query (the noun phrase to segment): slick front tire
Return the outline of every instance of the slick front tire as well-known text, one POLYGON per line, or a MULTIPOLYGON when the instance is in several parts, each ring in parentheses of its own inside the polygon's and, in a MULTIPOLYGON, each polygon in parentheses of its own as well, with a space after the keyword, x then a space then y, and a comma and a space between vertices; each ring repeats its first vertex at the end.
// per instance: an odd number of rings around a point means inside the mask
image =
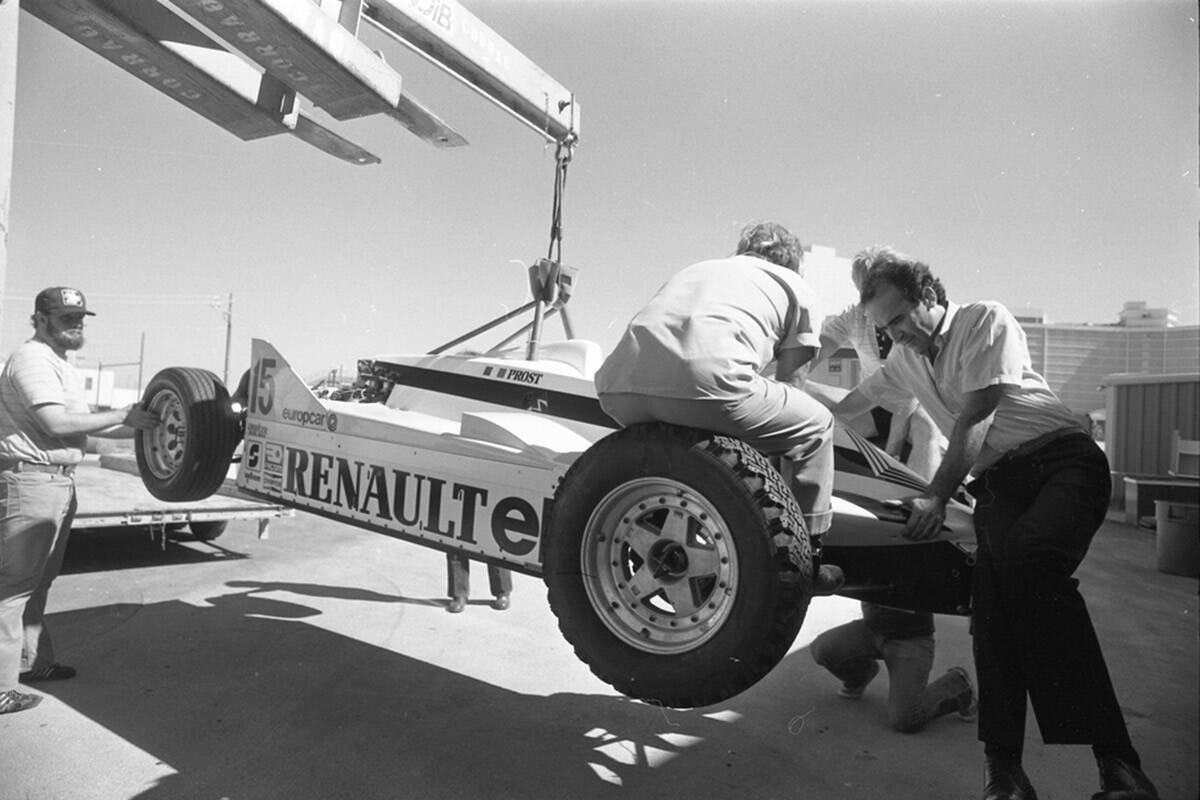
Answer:
POLYGON ((233 453, 240 437, 238 418, 232 409, 228 392, 215 375, 205 370, 190 368, 166 368, 154 376, 143 394, 141 407, 156 414, 162 422, 152 429, 138 431, 135 437, 135 453, 140 475, 148 491, 159 500, 178 502, 202 499, 215 493, 227 475, 233 453))
POLYGON ((744 691, 763 677, 783 658, 802 625, 812 593, 812 554, 802 515, 787 484, 765 457, 739 439, 658 423, 632 426, 600 440, 573 464, 558 487, 549 520, 544 560, 550 606, 566 639, 594 674, 627 696, 666 706, 684 708, 711 705, 744 691))

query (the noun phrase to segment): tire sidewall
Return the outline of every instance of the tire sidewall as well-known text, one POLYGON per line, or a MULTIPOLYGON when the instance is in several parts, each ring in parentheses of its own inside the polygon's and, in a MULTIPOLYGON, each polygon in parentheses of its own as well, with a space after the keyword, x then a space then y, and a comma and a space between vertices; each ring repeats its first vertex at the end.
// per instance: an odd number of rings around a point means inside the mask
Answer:
POLYGON ((579 653, 602 678, 623 681, 628 676, 661 674, 667 683, 682 672, 695 675, 726 671, 749 651, 759 646, 780 604, 785 602, 771 535, 765 529, 764 515, 753 493, 731 468, 708 448, 714 434, 656 424, 611 434, 588 451, 565 478, 551 513, 545 572, 552 607, 560 620, 560 628, 579 653), (711 503, 723 519, 725 534, 732 538, 737 557, 734 598, 717 631, 693 649, 673 654, 654 653, 634 647, 612 632, 590 600, 581 570, 586 531, 594 510, 608 494, 632 479, 661 476, 682 484, 711 503))
POLYGON ((219 487, 227 472, 233 452, 240 437, 237 420, 232 410, 227 390, 214 374, 206 370, 173 367, 162 370, 152 378, 143 394, 141 405, 142 409, 153 410, 155 402, 167 394, 174 396, 180 403, 187 431, 183 441, 179 467, 174 473, 165 476, 157 475, 146 452, 150 447, 151 433, 138 431, 135 435, 135 456, 143 483, 154 497, 170 502, 191 501, 210 496, 219 487))

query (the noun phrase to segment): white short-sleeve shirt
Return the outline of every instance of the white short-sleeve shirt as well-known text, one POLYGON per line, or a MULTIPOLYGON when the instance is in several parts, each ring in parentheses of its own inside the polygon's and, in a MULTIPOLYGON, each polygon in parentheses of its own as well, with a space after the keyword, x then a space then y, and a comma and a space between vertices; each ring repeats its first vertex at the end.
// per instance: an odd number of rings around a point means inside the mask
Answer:
POLYGON ((937 340, 938 354, 932 364, 926 355, 906 346, 894 346, 883 366, 858 387, 872 401, 901 390, 915 396, 943 433, 949 437, 965 405, 967 393, 1001 384, 1003 391, 976 467, 985 468, 1006 452, 1023 443, 1052 432, 1074 428, 1084 431, 1081 419, 1058 399, 1040 375, 1033 371, 1023 329, 1007 309, 999 303, 985 301, 959 306, 950 302, 937 340))
POLYGON ((0 460, 58 464, 73 464, 82 460, 88 435, 54 436, 44 431, 33 412, 38 406, 53 404, 62 405, 70 413, 85 413, 89 411, 85 396, 82 379, 77 370, 44 342, 31 339, 23 343, 11 354, 0 374, 0 460))
POLYGON ((816 294, 797 273, 751 256, 736 256, 693 264, 672 276, 630 323, 619 342, 594 376, 597 391, 602 394, 630 393, 684 399, 734 399, 747 395, 780 350, 804 346, 819 348, 822 316, 816 294), (792 325, 788 329, 789 309, 794 307, 792 325))

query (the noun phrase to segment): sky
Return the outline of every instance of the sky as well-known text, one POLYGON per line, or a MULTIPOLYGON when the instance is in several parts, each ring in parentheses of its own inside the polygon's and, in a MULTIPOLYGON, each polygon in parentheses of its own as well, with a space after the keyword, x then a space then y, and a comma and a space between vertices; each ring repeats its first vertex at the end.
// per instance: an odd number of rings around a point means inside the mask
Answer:
MULTIPOLYGON (((807 242, 847 256, 871 244, 889 244, 928 263, 956 301, 999 300, 1017 312, 1037 308, 1052 322, 1113 324, 1126 300, 1175 309, 1182 324, 1200 324, 1196 3, 1190 2, 933 2, 463 0, 466 7, 571 91, 581 106, 580 140, 569 168, 563 207, 563 262, 581 270, 569 311, 576 334, 610 348, 628 320, 670 274, 692 262, 730 254, 744 223, 775 219, 807 242)), ((382 164, 352 167, 286 135, 245 143, 132 78, 25 12, 21 17, 8 263, 0 320, 0 356, 27 338, 32 298, 43 286, 65 284, 84 290, 94 311, 80 365, 114 364, 121 387, 169 366, 203 367, 224 376, 227 341, 231 382, 249 366, 250 338, 269 339, 304 376, 353 367, 359 357, 427 351, 529 300, 525 266, 547 255, 555 154, 535 132, 368 27, 361 37, 404 76, 404 88, 468 138, 469 147, 439 151, 384 117, 337 123, 315 110, 312 115, 382 158, 382 164)), ((854 300, 848 273, 814 269, 807 275, 832 314, 854 300)))

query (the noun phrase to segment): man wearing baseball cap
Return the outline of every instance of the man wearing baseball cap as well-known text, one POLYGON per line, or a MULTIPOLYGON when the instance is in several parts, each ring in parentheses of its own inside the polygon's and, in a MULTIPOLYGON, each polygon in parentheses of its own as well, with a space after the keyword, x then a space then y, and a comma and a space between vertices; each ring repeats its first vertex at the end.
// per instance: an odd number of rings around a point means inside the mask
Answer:
POLYGON ((0 715, 36 707, 42 697, 21 692, 17 684, 75 677, 75 668, 56 663, 44 614, 49 587, 60 569, 76 504, 73 476, 76 465, 83 459, 88 435, 110 438, 132 438, 135 430, 153 428, 159 421, 153 414, 136 407, 92 413, 84 399, 83 380, 66 356, 84 345, 84 317, 93 315, 79 289, 57 286, 38 292, 31 321, 35 334, 12 353, 0 374, 0 715))

